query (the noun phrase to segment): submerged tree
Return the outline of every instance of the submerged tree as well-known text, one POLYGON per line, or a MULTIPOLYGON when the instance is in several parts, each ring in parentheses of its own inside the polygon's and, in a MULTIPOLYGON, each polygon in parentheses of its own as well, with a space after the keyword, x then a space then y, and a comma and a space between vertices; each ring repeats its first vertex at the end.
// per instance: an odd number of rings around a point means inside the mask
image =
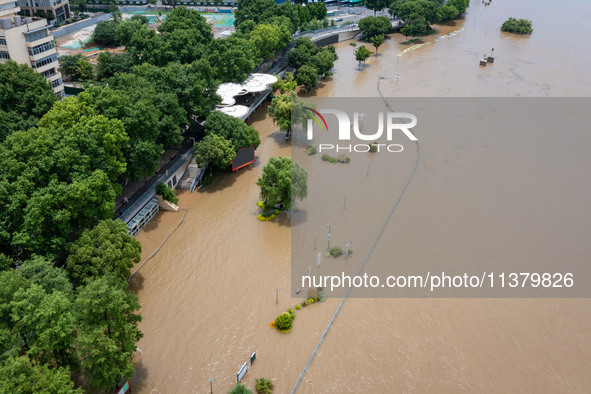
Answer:
POLYGON ((359 66, 374 52, 369 51, 365 46, 361 46, 356 49, 354 53, 355 55, 355 59, 359 62, 359 66))
POLYGON ((376 49, 376 53, 378 52, 378 48, 383 44, 384 40, 384 35, 382 34, 378 35, 377 35, 370 38, 370 40, 375 48, 376 49))
POLYGON ((531 21, 524 19, 520 19, 518 20, 514 18, 510 18, 504 22, 500 30, 504 32, 509 32, 521 34, 530 34, 533 32, 532 23, 531 21))
POLYGON ((268 163, 263 169, 262 175, 258 179, 257 184, 260 188, 260 196, 266 207, 282 206, 286 209, 290 209, 293 201, 297 198, 303 200, 307 195, 307 172, 296 163, 293 163, 290 158, 278 157, 271 157, 268 163))
POLYGON ((302 125, 310 117, 305 109, 305 103, 298 98, 295 92, 290 92, 288 93, 275 96, 268 108, 268 112, 275 124, 279 126, 280 130, 285 130, 288 138, 291 134, 292 128, 297 125, 302 125))

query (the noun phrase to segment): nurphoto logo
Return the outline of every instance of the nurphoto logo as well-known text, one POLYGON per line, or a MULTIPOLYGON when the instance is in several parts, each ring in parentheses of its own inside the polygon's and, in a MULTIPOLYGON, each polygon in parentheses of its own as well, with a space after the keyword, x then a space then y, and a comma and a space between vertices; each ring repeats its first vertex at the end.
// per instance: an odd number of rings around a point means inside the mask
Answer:
MULTIPOLYGON (((323 114, 330 114, 335 115, 338 123, 338 137, 339 141, 351 141, 351 130, 357 139, 364 141, 378 141, 383 135, 385 131, 387 141, 392 141, 393 133, 400 131, 412 141, 419 141, 410 130, 417 124, 417 117, 413 114, 402 112, 398 112, 378 113, 378 122, 377 131, 370 133, 363 129, 363 123, 364 113, 354 112, 352 122, 348 114, 342 110, 332 109, 322 109, 318 111, 308 107, 304 108, 311 113, 311 117, 307 121, 307 139, 311 141, 314 135, 314 124, 316 123, 321 130, 329 131, 329 127, 323 114), (399 122, 405 119, 411 120, 409 122, 399 122)), ((383 144, 375 142, 370 144, 350 144, 346 145, 338 144, 319 144, 319 152, 330 150, 354 152, 367 152, 371 149, 370 145, 374 145, 374 149, 395 153, 403 151, 403 146, 399 144, 383 144)))

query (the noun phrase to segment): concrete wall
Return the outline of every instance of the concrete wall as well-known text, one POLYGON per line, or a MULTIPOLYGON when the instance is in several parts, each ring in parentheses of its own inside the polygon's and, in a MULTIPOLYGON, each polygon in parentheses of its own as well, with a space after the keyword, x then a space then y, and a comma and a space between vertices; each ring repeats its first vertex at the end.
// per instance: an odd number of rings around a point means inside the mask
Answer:
POLYGON ((168 174, 168 179, 164 182, 168 186, 174 189, 178 184, 183 176, 185 172, 185 171, 190 164, 191 162, 192 156, 182 164, 174 173, 170 174, 168 174))
POLYGON ((340 42, 339 41, 339 34, 336 34, 325 37, 324 37, 314 42, 318 46, 326 46, 340 42))
POLYGON ((339 42, 349 40, 355 38, 355 36, 359 35, 360 33, 360 31, 358 30, 356 31, 344 32, 339 34, 338 39, 339 42))

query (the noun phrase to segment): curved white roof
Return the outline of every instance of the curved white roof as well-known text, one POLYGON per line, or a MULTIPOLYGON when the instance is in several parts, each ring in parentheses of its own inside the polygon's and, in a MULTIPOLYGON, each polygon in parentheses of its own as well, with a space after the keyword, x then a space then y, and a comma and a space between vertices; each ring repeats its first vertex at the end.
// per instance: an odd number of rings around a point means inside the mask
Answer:
POLYGON ((218 108, 216 110, 237 118, 241 118, 247 114, 248 112, 248 107, 247 107, 243 105, 233 105, 235 106, 230 106, 226 107, 218 108))
POLYGON ((230 102, 229 99, 239 95, 243 95, 249 93, 254 93, 263 91, 278 80, 276 76, 268 74, 257 73, 253 73, 247 79, 244 84, 228 83, 224 83, 220 84, 217 90, 217 94, 222 97, 222 105, 228 105, 224 102, 230 102))

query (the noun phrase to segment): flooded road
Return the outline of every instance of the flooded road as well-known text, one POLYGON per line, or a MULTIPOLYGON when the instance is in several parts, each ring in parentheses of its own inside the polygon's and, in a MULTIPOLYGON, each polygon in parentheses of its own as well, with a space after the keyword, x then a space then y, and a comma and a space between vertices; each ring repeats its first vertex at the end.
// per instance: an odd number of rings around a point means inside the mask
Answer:
MULTIPOLYGON (((281 334, 268 326, 280 313, 302 300, 290 298, 291 219, 282 214, 271 223, 258 222, 256 179, 270 156, 291 156, 291 149, 262 108, 250 121, 262 136, 256 164, 235 174, 220 174, 211 185, 195 193, 179 192, 179 207, 188 210, 184 221, 152 260, 145 264, 129 285, 139 295, 143 320, 139 326, 145 336, 138 344, 144 354, 138 356, 133 386, 139 393, 207 393, 211 376, 214 392, 227 392, 235 382, 237 371, 254 350, 258 357, 243 381, 253 389, 255 377, 274 379, 276 393, 289 393, 340 301, 334 298, 299 311, 290 334, 281 334), (279 289, 278 304, 275 299, 275 288, 279 289)), ((586 392, 591 385, 587 368, 591 361, 591 303, 587 300, 523 299, 348 299, 297 391, 304 393, 366 392, 371 393, 410 392, 586 392)), ((425 45, 406 52, 399 34, 386 41, 369 65, 359 70, 348 41, 336 45, 339 56, 333 76, 307 95, 325 97, 376 97, 378 76, 386 76, 381 85, 386 96, 554 96, 590 96, 591 75, 584 61, 573 61, 573 53, 589 58, 588 28, 589 12, 585 0, 565 2, 557 10, 555 1, 495 1, 489 7, 473 1, 465 20, 437 28, 441 34, 425 39, 425 45), (509 16, 532 19, 535 33, 530 37, 519 37, 498 32, 499 27, 509 16), (495 47, 495 64, 478 68, 478 60, 495 47), (574 21, 557 33, 553 20, 574 21), (400 80, 395 83, 394 72, 400 73, 400 80), (444 39, 436 38, 457 31, 444 39)), ((432 189, 449 199, 436 202, 442 206, 452 205, 454 182, 435 169, 453 170, 456 177, 470 177, 470 169, 461 160, 451 167, 444 158, 470 153, 470 143, 463 147, 452 146, 435 158, 424 155, 412 186, 384 235, 393 240, 403 228, 421 229, 424 239, 431 239, 429 253, 442 253, 451 235, 426 225, 443 219, 434 216, 432 189)), ((589 217, 589 181, 576 178, 569 187, 582 198, 576 203, 563 208, 567 219, 560 223, 561 238, 578 240, 574 247, 558 251, 564 260, 589 259, 589 226, 581 223, 581 217, 589 217)), ((160 212, 136 238, 143 244, 142 259, 150 255, 181 219, 182 213, 160 212)), ((550 190, 542 197, 529 199, 530 209, 544 209, 562 196, 550 190)), ((446 228, 470 230, 470 215, 444 216, 446 228)), ((536 228, 532 236, 551 239, 558 227, 536 228)), ((400 188, 409 171, 406 166, 392 176, 400 188)), ((481 245, 465 244, 459 254, 476 255, 481 245)), ((404 251, 411 259, 412 247, 404 251)))

